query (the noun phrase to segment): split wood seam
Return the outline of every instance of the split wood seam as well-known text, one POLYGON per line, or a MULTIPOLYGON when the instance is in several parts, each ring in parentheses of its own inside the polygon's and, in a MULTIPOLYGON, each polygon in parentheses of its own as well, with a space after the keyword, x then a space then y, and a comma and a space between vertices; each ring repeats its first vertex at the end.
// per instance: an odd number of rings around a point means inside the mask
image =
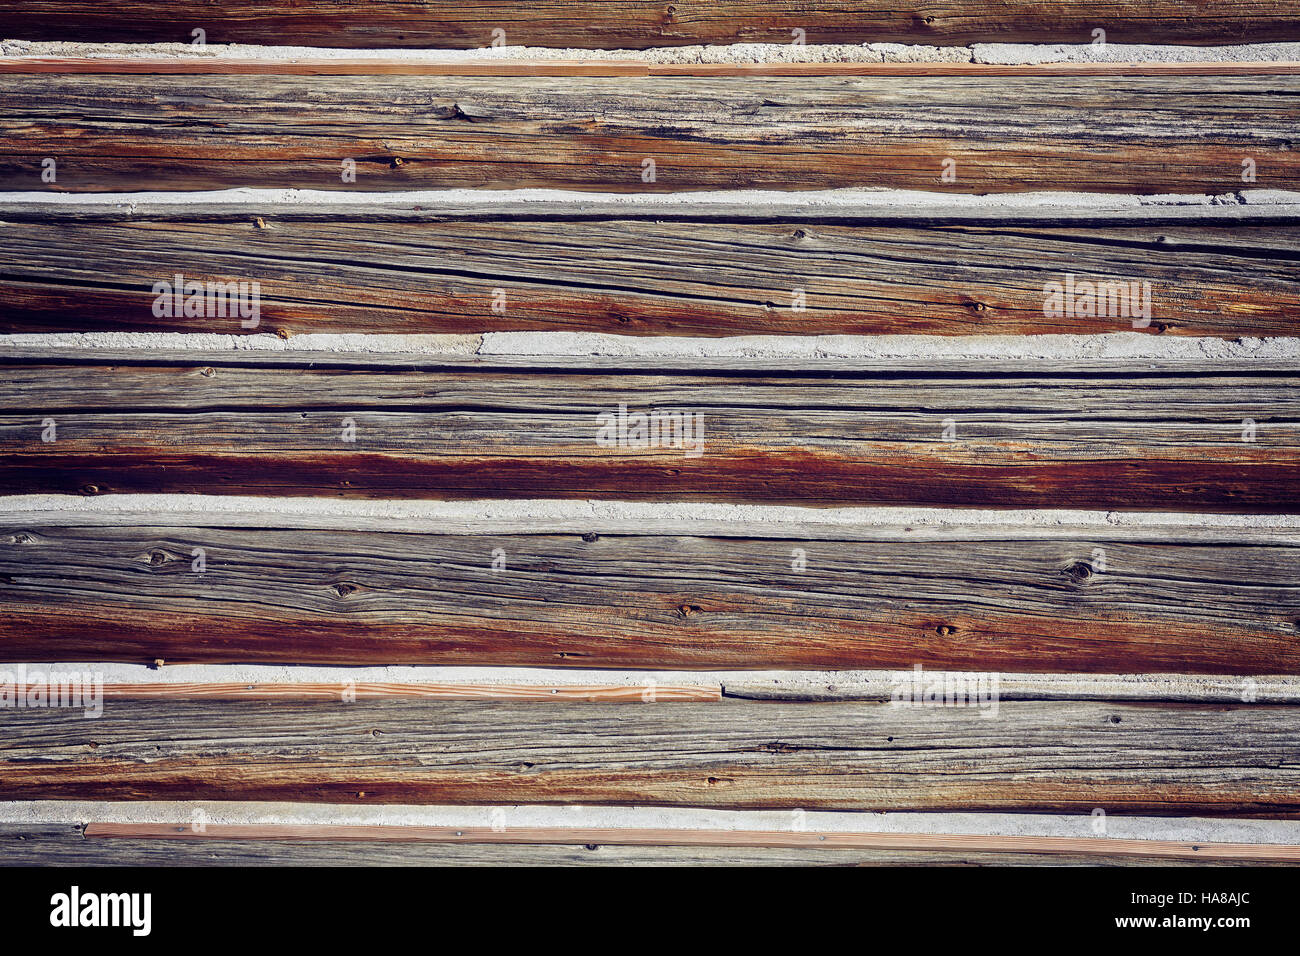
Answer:
POLYGON ((196 74, 521 76, 661 77, 682 76, 905 76, 1201 76, 1300 75, 1300 62, 1188 62, 1000 64, 958 63, 867 63, 658 64, 642 61, 538 61, 518 60, 495 62, 426 63, 396 60, 331 58, 286 60, 260 59, 221 60, 216 58, 164 60, 120 58, 0 57, 0 74, 55 73, 78 74, 196 74))
POLYGON ((156 698, 236 700, 301 700, 340 701, 346 693, 348 699, 391 699, 412 698, 446 700, 580 701, 597 702, 711 702, 722 700, 721 684, 679 685, 612 685, 411 683, 353 682, 329 683, 251 683, 177 682, 137 684, 104 684, 103 698, 130 699, 156 698))
POLYGON ((1300 845, 1224 843, 1127 839, 915 833, 870 833, 670 829, 521 827, 494 830, 489 827, 446 827, 398 825, 205 824, 199 833, 190 824, 129 823, 91 823, 84 828, 85 838, 254 840, 269 841, 362 841, 449 844, 514 844, 789 848, 934 850, 1214 860, 1245 860, 1300 863, 1300 845))

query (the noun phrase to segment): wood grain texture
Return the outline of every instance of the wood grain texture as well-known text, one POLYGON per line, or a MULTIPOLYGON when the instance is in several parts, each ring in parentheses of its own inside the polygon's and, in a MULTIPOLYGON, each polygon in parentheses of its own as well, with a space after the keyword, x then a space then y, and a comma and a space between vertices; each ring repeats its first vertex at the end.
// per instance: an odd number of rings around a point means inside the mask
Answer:
MULTIPOLYGON (((504 665, 670 669, 732 668, 933 669, 1034 672, 1267 674, 1300 671, 1300 547, 1236 544, 1229 533, 1206 545, 1123 542, 1100 537, 1069 540, 917 541, 758 540, 729 536, 552 534, 474 535, 165 527, 67 528, 32 526, 0 532, 0 641, 7 659, 146 662, 504 665), (195 574, 192 555, 202 548, 206 570, 195 574), (792 569, 795 548, 804 550, 806 569, 792 569)), ((274 688, 253 688, 244 695, 160 684, 158 690, 136 688, 124 696, 273 696, 274 688)), ((697 699, 705 690, 665 686, 658 700, 697 699)), ((324 700, 340 700, 340 685, 319 687, 324 700)), ((625 699, 643 700, 646 689, 634 686, 625 699)))
POLYGON ((983 708, 902 708, 888 703, 831 704, 731 702, 660 707, 594 703, 572 708, 508 702, 387 701, 341 704, 136 701, 115 703, 92 721, 69 709, 7 709, 0 712, 0 799, 218 799, 395 804, 555 804, 890 810, 996 810, 1218 815, 1294 817, 1300 814, 1300 725, 1294 708, 1254 705, 1212 707, 1100 703, 1003 702, 995 717, 983 708))
POLYGON ((526 3, 493 0, 471 3, 400 0, 296 0, 223 0, 219 3, 123 0, 108 7, 93 0, 13 0, 0 13, 0 36, 25 39, 136 42, 191 42, 191 29, 204 28, 208 43, 290 44, 315 46, 476 48, 492 43, 494 28, 503 30, 510 45, 592 48, 632 48, 738 42, 790 43, 793 29, 804 29, 808 43, 856 43, 886 41, 933 44, 1010 41, 1088 43, 1095 27, 1104 27, 1111 43, 1237 43, 1300 39, 1300 14, 1286 0, 1119 0, 1105 4, 1095 0, 1007 0, 952 0, 942 5, 861 0, 798 2, 791 0, 679 0, 666 4, 657 0, 530 0, 526 3))
POLYGON ((210 839, 199 842, 140 839, 87 840, 78 824, 0 824, 0 865, 13 866, 543 866, 962 866, 1239 866, 1285 866, 1267 861, 1202 859, 1187 860, 1118 856, 1104 857, 1062 854, 872 849, 623 846, 604 844, 473 844, 256 840, 252 841, 210 839))
POLYGON ((627 219, 466 217, 436 221, 371 222, 337 207, 333 222, 278 217, 273 211, 237 222, 134 219, 82 222, 55 208, 46 220, 9 222, 0 252, 0 332, 120 331, 455 333, 530 330, 650 335, 835 334, 1081 334, 1133 331, 1132 315, 1044 315, 1048 283, 1134 281, 1150 283, 1150 332, 1231 337, 1294 334, 1300 314, 1300 233, 1294 225, 1184 225, 1136 220, 1124 226, 949 225, 650 221, 627 219), (258 282, 261 321, 249 329, 239 317, 155 316, 153 285, 179 274, 200 282, 258 282), (505 292, 505 311, 493 311, 496 290, 505 292), (803 290, 803 309, 795 310, 796 290, 803 290))
POLYGON ((569 702, 632 702, 655 703, 686 701, 703 702, 721 700, 721 685, 655 685, 635 686, 562 684, 382 683, 375 682, 307 683, 294 682, 236 683, 167 681, 153 683, 103 684, 103 699, 124 699, 303 700, 344 702, 370 699, 513 700, 569 702))
POLYGON ((69 191, 183 189, 259 186, 365 190, 460 187, 558 187, 625 192, 744 188, 809 189, 854 186, 894 187, 972 193, 1059 189, 1132 193, 1221 193, 1242 188, 1242 159, 1255 160, 1259 187, 1291 190, 1300 186, 1300 154, 1292 148, 1300 121, 1300 77, 650 77, 432 77, 154 76, 143 98, 137 76, 0 76, 0 188, 69 191), (45 157, 58 161, 56 183, 40 179, 45 157), (356 183, 341 182, 344 159, 356 161, 356 183), (956 162, 956 182, 943 183, 944 160, 956 162), (647 158, 655 161, 654 181, 643 179, 647 158))
POLYGON ((206 824, 201 832, 189 824, 123 823, 89 823, 84 830, 85 839, 246 840, 374 841, 479 844, 535 844, 792 848, 845 848, 911 850, 946 852, 1056 854, 1080 857, 1134 857, 1150 859, 1206 859, 1300 863, 1300 845, 1196 842, 1118 838, 960 834, 950 833, 862 833, 768 830, 714 830, 674 828, 600 828, 520 827, 509 828, 394 825, 206 824))
POLYGON ((641 366, 618 374, 524 373, 473 366, 453 370, 242 368, 226 355, 204 366, 10 364, 0 385, 0 494, 152 492, 339 495, 358 498, 611 497, 642 500, 768 501, 808 505, 871 504, 1284 513, 1300 509, 1300 399, 1294 375, 1161 375, 1122 365, 1092 379, 1053 374, 1049 366, 1026 379, 932 374, 797 375, 656 373, 641 366), (616 427, 622 404, 631 412, 701 415, 703 443, 660 441, 657 448, 598 444, 602 429, 616 427))

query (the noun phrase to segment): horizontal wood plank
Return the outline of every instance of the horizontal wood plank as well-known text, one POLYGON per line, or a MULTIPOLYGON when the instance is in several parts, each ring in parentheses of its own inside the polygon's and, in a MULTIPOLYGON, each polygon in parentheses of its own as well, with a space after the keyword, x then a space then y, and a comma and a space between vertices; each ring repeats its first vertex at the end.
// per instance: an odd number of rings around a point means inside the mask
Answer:
POLYGON ((1290 335, 1300 315, 1300 231, 1292 224, 1182 224, 1144 221, 1139 211, 1126 226, 843 224, 839 223, 672 221, 565 216, 549 219, 467 216, 430 221, 371 222, 336 207, 334 221, 282 217, 272 210, 237 221, 157 219, 83 220, 53 206, 44 220, 8 223, 0 260, 0 332, 111 331, 458 333, 501 331, 592 331, 627 335, 1104 333, 1134 331, 1226 337, 1290 335), (188 281, 258 283, 260 311, 255 325, 240 315, 197 317, 156 309, 155 282, 173 283, 178 272, 188 281), (1047 288, 1069 282, 1147 283, 1147 298, 1121 315, 1049 308, 1047 288))
MULTIPOLYGON (((754 539, 736 535, 448 534, 166 527, 161 515, 140 527, 94 528, 23 526, 0 531, 0 641, 8 659, 150 662, 505 665, 671 669, 824 668, 828 669, 935 668, 1029 672, 1268 674, 1300 671, 1300 546, 1242 545, 1225 531, 1217 543, 1195 545, 1115 541, 1101 535, 1060 540, 922 541, 754 539)), ((105 697, 285 697, 284 686, 160 684, 104 687, 105 697)), ((687 700, 717 698, 718 688, 665 686, 566 690, 564 699, 687 700)), ((467 697, 466 688, 355 687, 355 697, 467 697)), ((478 697, 549 697, 555 688, 483 689, 478 697)), ((343 686, 299 687, 291 696, 340 701, 343 686)))
POLYGON ((1093 28, 1102 27, 1111 43, 1235 43, 1300 39, 1300 14, 1286 0, 1238 0, 1196 4, 1187 0, 1053 0, 1047 3, 1024 0, 952 0, 942 5, 865 0, 814 2, 731 0, 678 0, 667 5, 647 0, 533 0, 524 4, 502 0, 469 3, 399 0, 295 0, 223 0, 219 3, 124 0, 107 7, 92 0, 13 0, 0 13, 0 35, 11 38, 105 42, 192 42, 191 30, 203 28, 208 43, 290 44, 315 46, 476 48, 491 45, 500 29, 510 45, 592 48, 633 48, 739 42, 790 43, 797 28, 809 43, 903 42, 946 45, 976 42, 1091 42, 1093 28))
POLYGON ((522 703, 380 701, 352 704, 118 701, 94 721, 67 709, 7 709, 0 713, 0 797, 7 799, 218 799, 395 804, 555 804, 890 810, 999 810, 1259 816, 1300 816, 1300 725, 1289 707, 1004 702, 995 716, 981 708, 911 708, 882 703, 839 704, 727 702, 656 707, 596 703, 564 708, 522 703))
POLYGON ((1029 378, 870 373, 817 376, 629 371, 616 374, 519 373, 472 367, 455 370, 244 368, 225 356, 204 366, 10 364, 0 387, 0 494, 165 492, 286 495, 328 494, 362 498, 619 497, 631 500, 760 501, 820 505, 853 503, 1295 514, 1300 507, 1300 400, 1294 375, 1148 375, 1138 363, 1090 379, 1054 374, 1047 364, 1029 378), (654 440, 628 416, 653 413, 662 424, 654 440))
POLYGON ((190 824, 89 823, 84 831, 86 839, 235 840, 377 841, 476 844, 529 844, 728 847, 791 848, 853 848, 985 853, 1016 853, 1094 857, 1123 856, 1152 859, 1264 860, 1300 864, 1300 846, 1287 845, 1107 838, 936 833, 866 833, 801 831, 604 827, 599 828, 537 827, 511 828, 391 825, 205 824, 201 831, 190 824))
POLYGON ((1149 866, 1282 866, 1286 863, 1255 860, 1199 859, 977 851, 807 847, 785 848, 661 846, 627 846, 611 844, 469 844, 439 843, 206 839, 195 841, 120 838, 91 840, 84 837, 82 824, 0 824, 0 866, 477 866, 884 866, 1149 866))
POLYGON ((1063 189, 1132 193, 1219 193, 1242 188, 1243 160, 1253 161, 1259 188, 1300 188, 1300 153, 1293 148, 1300 117, 1300 76, 1148 77, 436 77, 154 76, 143 98, 135 76, 0 75, 0 188, 67 191, 189 189, 256 186, 365 190, 464 187, 555 187, 626 192, 743 188, 805 189, 876 186, 973 193, 1063 189), (41 179, 46 158, 57 163, 54 183, 41 179), (344 182, 344 160, 355 161, 355 182, 344 182))

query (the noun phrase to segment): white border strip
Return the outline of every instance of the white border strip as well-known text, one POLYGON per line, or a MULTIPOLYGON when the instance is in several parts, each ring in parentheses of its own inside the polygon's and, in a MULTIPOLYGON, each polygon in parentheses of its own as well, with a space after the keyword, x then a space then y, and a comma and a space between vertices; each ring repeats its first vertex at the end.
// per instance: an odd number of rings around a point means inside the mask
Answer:
POLYGON ((327 48, 304 46, 237 44, 209 44, 199 47, 186 43, 100 43, 69 41, 0 40, 0 56, 38 58, 57 56, 121 59, 227 60, 272 59, 285 61, 327 59, 369 60, 414 63, 476 63, 522 60, 646 61, 661 64, 858 63, 979 63, 1003 65, 1070 62, 1107 63, 1160 62, 1258 62, 1300 60, 1300 42, 1275 42, 1214 46, 1184 44, 1052 43, 976 43, 964 46, 890 43, 841 44, 743 43, 663 47, 640 50, 559 48, 519 46, 486 47, 474 49, 327 48))
POLYGON ((729 206, 777 214, 790 210, 818 210, 826 213, 879 210, 914 209, 921 212, 937 210, 1082 210, 1114 212, 1185 206, 1229 215, 1235 207, 1294 207, 1300 204, 1300 192, 1260 188, 1220 194, 1175 194, 1137 195, 1058 191, 1037 191, 977 195, 870 187, 852 187, 824 190, 712 190, 672 193, 620 193, 536 188, 516 189, 456 189, 392 191, 358 191, 239 187, 219 190, 76 193, 45 191, 0 191, 0 216, 4 205, 16 203, 88 208, 101 207, 130 210, 144 206, 200 207, 239 204, 274 206, 423 206, 427 212, 468 207, 488 212, 498 207, 536 205, 539 212, 563 213, 571 207, 609 206, 666 212, 679 209, 688 212, 700 207, 729 206))
MULTIPOLYGON (((158 668, 134 664, 84 662, 0 663, 0 675, 17 673, 21 667, 29 674, 47 674, 55 671, 93 674, 105 684, 243 684, 271 687, 277 684, 317 684, 345 687, 351 684, 419 684, 534 687, 627 687, 721 685, 725 696, 759 700, 888 701, 901 679, 911 679, 910 670, 781 671, 669 671, 447 666, 353 666, 168 664, 158 668)), ((998 694, 1001 701, 1058 700, 1173 701, 1216 703, 1300 704, 1300 675, 1217 676, 1172 674, 1045 674, 999 673, 998 694)), ((931 670, 931 676, 962 672, 931 670)))
POLYGON ((0 527, 133 525, 151 527, 180 526, 379 530, 418 533, 497 534, 599 533, 641 535, 679 534, 785 537, 822 532, 863 539, 968 540, 1084 537, 1121 540, 1153 535, 1161 540, 1177 540, 1179 535, 1233 534, 1233 541, 1253 536, 1289 542, 1300 540, 1300 515, 1255 515, 1065 510, 1006 510, 920 507, 868 507, 822 508, 788 505, 641 502, 551 499, 473 500, 468 501, 339 499, 315 497, 264 497, 151 493, 90 496, 47 494, 0 496, 0 527))
POLYGON ((109 823, 216 824, 363 825, 471 827, 606 828, 753 831, 805 831, 848 833, 936 833, 1003 836, 1057 836, 1207 842, 1300 844, 1300 821, 1106 816, 1104 834, 1096 833, 1096 816, 1086 815, 978 813, 868 812, 768 810, 738 811, 685 808, 546 806, 463 807, 398 805, 380 806, 253 802, 182 802, 0 801, 0 823, 60 824, 109 823))

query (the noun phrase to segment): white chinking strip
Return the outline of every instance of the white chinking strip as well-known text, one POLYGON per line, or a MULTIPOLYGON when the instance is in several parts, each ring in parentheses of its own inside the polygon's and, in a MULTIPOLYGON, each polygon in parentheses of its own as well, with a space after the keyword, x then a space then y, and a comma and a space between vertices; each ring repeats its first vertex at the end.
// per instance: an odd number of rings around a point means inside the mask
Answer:
POLYGON ((915 63, 942 62, 1004 64, 1075 62, 1113 63, 1158 62, 1279 62, 1300 60, 1300 42, 1280 42, 1214 46, 1093 43, 1076 44, 980 43, 962 47, 891 43, 836 44, 743 43, 654 48, 646 50, 602 50, 516 46, 487 47, 468 50, 426 49, 362 49, 238 44, 142 43, 99 43, 64 41, 0 40, 0 57, 76 57, 247 60, 359 59, 411 63, 479 63, 506 60, 564 60, 644 62, 658 64, 859 63, 915 63))
MULTIPOLYGON (((417 684, 547 687, 628 687, 721 685, 725 696, 762 700, 887 701, 901 682, 912 680, 913 673, 905 670, 790 671, 645 671, 502 667, 245 665, 169 664, 159 667, 133 664, 89 662, 0 662, 0 681, 55 672, 89 674, 106 685, 237 684, 268 686, 279 684, 318 684, 345 687, 351 684, 417 684)), ((1233 676, 1163 674, 1103 675, 1105 674, 998 674, 998 698, 1002 701, 1055 700, 1172 701, 1211 703, 1300 704, 1300 676, 1275 675, 1233 676)), ((929 669, 926 679, 965 673, 929 669)))
POLYGON ((4 206, 22 202, 58 208, 139 210, 151 207, 194 207, 237 204, 264 205, 269 209, 307 205, 421 207, 427 212, 468 207, 490 212, 496 207, 526 205, 543 212, 607 206, 630 212, 641 209, 660 213, 677 210, 689 212, 723 206, 727 215, 766 215, 805 211, 829 215, 892 210, 930 212, 935 210, 1021 212, 1038 209, 1055 215, 1075 209, 1096 213, 1139 213, 1159 209, 1186 208, 1227 218, 1244 211, 1264 213, 1279 208, 1292 214, 1300 208, 1300 192, 1258 188, 1219 194, 1163 194, 1141 195, 1056 191, 1037 191, 978 195, 871 187, 850 187, 820 190, 709 190, 673 193, 620 193, 539 188, 411 190, 385 192, 244 187, 215 190, 78 193, 39 191, 0 191, 0 217, 4 206))
POLYGON ((757 335, 715 338, 654 336, 642 337, 580 332, 490 332, 479 335, 307 333, 284 339, 269 333, 246 335, 194 332, 108 332, 18 333, 0 335, 0 356, 22 359, 45 357, 54 349, 62 353, 84 352, 91 358, 97 350, 139 350, 143 359, 152 351, 162 353, 240 353, 309 355, 314 352, 363 359, 367 355, 426 357, 456 357, 565 359, 585 356, 638 359, 665 358, 784 361, 842 360, 876 364, 894 362, 1031 362, 1072 363, 1210 362, 1247 367, 1262 361, 1300 363, 1300 337, 1241 338, 1233 339, 1149 335, 1140 333, 946 336, 924 335, 847 336, 757 335))
POLYGON ((1030 538, 1181 541, 1211 539, 1295 544, 1300 541, 1300 515, 1251 515, 1039 509, 1021 510, 878 506, 837 508, 697 502, 639 502, 559 499, 383 500, 150 493, 91 496, 48 494, 0 496, 0 527, 69 526, 171 526, 323 529, 456 534, 519 534, 580 533, 794 538, 806 535, 829 540, 1025 540, 1030 538))
MULTIPOLYGON (((88 801, 0 801, 0 824, 160 823, 190 826, 200 819, 204 824, 353 825, 538 828, 601 828, 748 831, 799 831, 847 833, 934 833, 1007 836, 1097 837, 1095 816, 1052 814, 751 810, 738 811, 685 808, 554 806, 467 807, 394 805, 378 806, 258 802, 88 801)), ((1122 816, 1116 814, 1105 817, 1106 838, 1205 842, 1300 844, 1300 821, 1122 816)))

